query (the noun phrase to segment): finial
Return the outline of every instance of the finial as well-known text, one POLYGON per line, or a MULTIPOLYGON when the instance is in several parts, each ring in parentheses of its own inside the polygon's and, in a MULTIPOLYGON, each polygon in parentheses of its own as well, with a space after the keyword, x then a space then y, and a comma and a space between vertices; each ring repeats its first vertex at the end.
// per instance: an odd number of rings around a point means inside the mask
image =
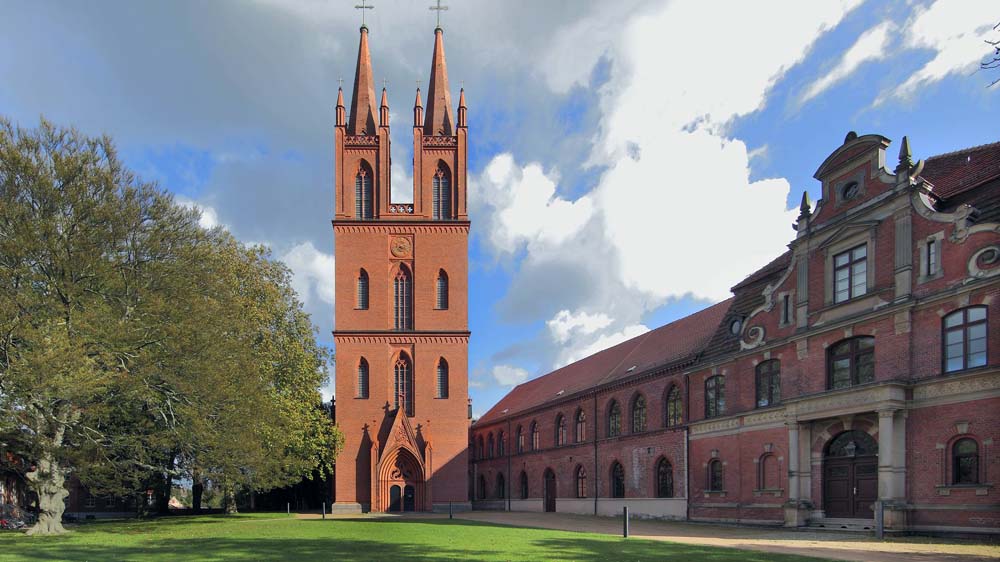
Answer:
POLYGON ((903 136, 899 153, 899 162, 896 169, 897 173, 904 170, 909 170, 913 167, 912 154, 907 136, 903 136))
POLYGON ((460 92, 459 107, 466 107, 466 103, 464 93, 464 87, 460 89, 460 92))
POLYGON ((365 11, 368 10, 374 9, 374 5, 366 5, 367 0, 361 0, 361 4, 355 6, 355 9, 360 9, 362 16, 362 23, 361 30, 367 32, 368 30, 365 20, 365 11))
POLYGON ((464 86, 460 91, 460 97, 458 105, 458 116, 457 127, 463 128, 467 126, 466 119, 466 115, 467 111, 465 98, 464 91, 464 86))
POLYGON ((808 217, 811 213, 811 208, 808 193, 807 191, 804 191, 802 195, 800 206, 800 219, 803 217, 808 217))
POLYGON ((435 32, 442 31, 440 19, 442 11, 447 11, 449 7, 441 5, 441 0, 436 0, 436 6, 432 6, 428 9, 432 10, 437 11, 437 21, 436 25, 435 32))

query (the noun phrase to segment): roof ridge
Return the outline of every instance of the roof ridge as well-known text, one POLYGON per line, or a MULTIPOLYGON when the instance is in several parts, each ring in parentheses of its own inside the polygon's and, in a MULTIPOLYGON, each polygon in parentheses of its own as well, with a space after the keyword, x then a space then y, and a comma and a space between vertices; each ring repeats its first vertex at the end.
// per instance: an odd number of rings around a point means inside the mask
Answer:
POLYGON ((960 154, 977 150, 996 146, 1000 146, 1000 140, 992 142, 956 150, 936 155, 930 156, 924 159, 926 161, 946 157, 954 156, 960 154))

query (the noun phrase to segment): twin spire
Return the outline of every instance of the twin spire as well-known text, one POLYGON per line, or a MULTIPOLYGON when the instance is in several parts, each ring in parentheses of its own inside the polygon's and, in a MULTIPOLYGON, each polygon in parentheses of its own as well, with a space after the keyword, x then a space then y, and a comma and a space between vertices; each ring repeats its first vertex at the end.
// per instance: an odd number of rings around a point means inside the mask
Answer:
MULTIPOLYGON (((337 125, 346 125, 348 134, 353 136, 376 135, 379 126, 387 127, 389 123, 389 113, 387 91, 383 87, 380 105, 376 109, 374 84, 368 40, 368 28, 362 25, 360 32, 360 40, 351 107, 349 116, 344 115, 344 104, 342 87, 338 92, 337 109, 337 125)), ((414 127, 422 127, 425 136, 454 136, 456 127, 464 127, 466 110, 464 88, 460 95, 457 123, 452 109, 443 41, 443 31, 439 26, 435 31, 435 41, 432 59, 431 74, 427 93, 428 105, 425 112, 419 87, 417 91, 414 108, 414 127)))

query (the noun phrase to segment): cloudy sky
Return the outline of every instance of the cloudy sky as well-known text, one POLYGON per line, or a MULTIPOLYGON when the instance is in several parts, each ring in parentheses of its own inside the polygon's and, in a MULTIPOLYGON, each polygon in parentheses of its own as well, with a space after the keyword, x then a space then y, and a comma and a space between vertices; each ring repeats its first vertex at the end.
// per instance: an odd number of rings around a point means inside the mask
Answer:
MULTIPOLYGON (((453 99, 464 82, 468 99, 470 131, 470 213, 473 223, 470 262, 470 381, 475 413, 482 414, 511 386, 728 297, 728 288, 784 250, 803 190, 815 200, 820 188, 811 175, 849 130, 910 139, 916 158, 1000 140, 1000 86, 986 87, 1000 75, 976 71, 1000 22, 996 0, 717 2, 691 0, 626 2, 453 0, 442 19, 453 99)), ((141 175, 203 210, 203 224, 223 224, 243 241, 267 245, 294 270, 296 288, 319 329, 321 342, 333 345, 332 128, 338 79, 353 81, 360 17, 356 0, 322 0, 57 2, 0 0, 0 114, 31 128, 41 115, 58 123, 114 136, 126 161, 141 175)), ((427 0, 377 0, 368 15, 374 75, 387 82, 394 126, 394 201, 409 200, 410 119, 415 87, 428 81, 435 18, 427 0)))

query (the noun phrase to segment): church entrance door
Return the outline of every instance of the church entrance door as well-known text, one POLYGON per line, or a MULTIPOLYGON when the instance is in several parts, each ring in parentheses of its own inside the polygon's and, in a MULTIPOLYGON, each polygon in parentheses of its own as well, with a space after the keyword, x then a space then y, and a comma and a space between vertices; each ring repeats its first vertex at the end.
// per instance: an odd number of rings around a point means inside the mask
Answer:
POLYGON ((553 469, 546 469, 544 476, 544 508, 545 512, 556 512, 556 478, 553 469))
POLYGON ((830 441, 824 460, 823 475, 823 504, 825 515, 831 518, 874 518, 872 504, 877 500, 878 488, 878 446, 874 438, 862 431, 853 430, 842 433, 830 441))
POLYGON ((394 484, 390 489, 389 507, 388 511, 392 512, 396 512, 401 511, 402 507, 400 501, 400 486, 394 484))
POLYGON ((403 498, 403 511, 415 511, 415 490, 414 486, 410 485, 406 485, 404 489, 403 498))

